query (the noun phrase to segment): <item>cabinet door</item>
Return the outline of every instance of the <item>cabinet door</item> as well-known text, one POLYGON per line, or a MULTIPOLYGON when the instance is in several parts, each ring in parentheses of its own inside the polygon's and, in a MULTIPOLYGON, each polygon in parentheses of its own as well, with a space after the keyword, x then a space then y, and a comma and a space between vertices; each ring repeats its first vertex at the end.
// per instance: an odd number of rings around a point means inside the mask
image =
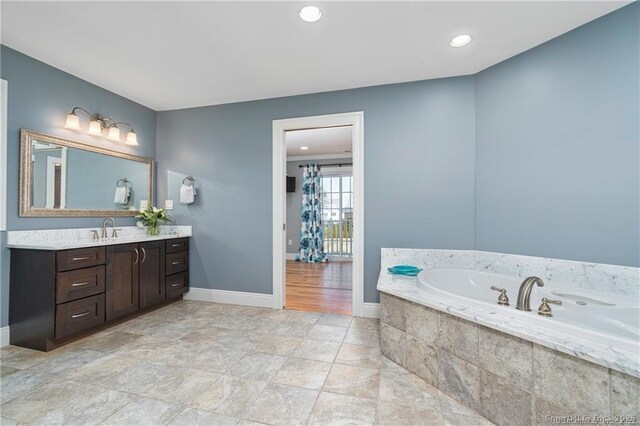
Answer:
POLYGON ((137 244, 121 244, 123 245, 108 246, 106 263, 107 267, 106 284, 106 320, 108 321, 139 310, 139 273, 140 251, 137 244))
POLYGON ((140 301, 140 307, 145 308, 165 301, 165 241, 154 241, 140 244, 140 252, 141 257, 139 267, 140 301))

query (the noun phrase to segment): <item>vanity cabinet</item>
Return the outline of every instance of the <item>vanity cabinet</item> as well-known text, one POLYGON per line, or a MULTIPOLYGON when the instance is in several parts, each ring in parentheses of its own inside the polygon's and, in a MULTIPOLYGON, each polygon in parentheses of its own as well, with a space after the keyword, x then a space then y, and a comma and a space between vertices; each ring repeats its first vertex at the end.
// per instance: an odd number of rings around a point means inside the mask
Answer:
POLYGON ((179 297, 189 289, 189 278, 188 269, 189 261, 188 238, 179 238, 181 239, 170 240, 166 242, 166 293, 168 299, 179 297))
POLYGON ((39 350, 48 351, 68 342, 167 303, 181 299, 184 292, 188 291, 188 238, 170 239, 67 250, 48 250, 12 249, 9 319, 11 344, 39 350))
POLYGON ((107 247, 107 280, 108 284, 106 290, 106 320, 112 320, 136 311, 139 309, 139 264, 140 256, 138 248, 139 244, 136 243, 111 246, 107 247))
POLYGON ((154 241, 140 244, 140 252, 141 259, 139 264, 140 308, 146 308, 164 302, 166 298, 165 260, 165 241, 154 241))

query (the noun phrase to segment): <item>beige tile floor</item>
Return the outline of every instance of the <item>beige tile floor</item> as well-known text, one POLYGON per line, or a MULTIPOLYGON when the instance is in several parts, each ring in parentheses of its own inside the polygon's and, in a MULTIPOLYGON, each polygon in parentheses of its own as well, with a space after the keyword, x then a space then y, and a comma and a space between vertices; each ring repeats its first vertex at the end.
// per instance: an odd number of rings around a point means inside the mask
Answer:
POLYGON ((394 425, 489 425, 488 421, 380 355, 378 321, 326 314, 182 301, 155 311, 52 352, 45 353, 9 346, 1 349, 0 410, 3 425, 25 424, 182 425, 246 425, 265 424, 282 425, 369 424, 394 425))

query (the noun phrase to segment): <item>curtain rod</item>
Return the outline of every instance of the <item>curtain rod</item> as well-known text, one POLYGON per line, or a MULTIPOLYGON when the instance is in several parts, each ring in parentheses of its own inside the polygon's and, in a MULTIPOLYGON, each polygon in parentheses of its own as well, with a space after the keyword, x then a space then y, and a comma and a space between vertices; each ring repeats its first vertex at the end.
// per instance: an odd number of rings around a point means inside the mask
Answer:
MULTIPOLYGON (((332 164, 326 164, 316 165, 319 167, 337 167, 348 166, 352 166, 352 163, 336 163, 332 164)), ((301 168, 305 167, 305 165, 299 165, 299 168, 301 168)))

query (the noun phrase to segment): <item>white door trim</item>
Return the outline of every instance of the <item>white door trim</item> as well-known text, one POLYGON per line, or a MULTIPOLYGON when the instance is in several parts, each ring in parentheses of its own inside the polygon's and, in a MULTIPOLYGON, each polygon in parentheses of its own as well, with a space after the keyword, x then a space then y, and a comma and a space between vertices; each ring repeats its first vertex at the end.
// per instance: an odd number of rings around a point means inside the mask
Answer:
POLYGON ((353 161, 354 208, 353 225, 353 275, 352 306, 354 316, 364 316, 364 155, 364 112, 347 113, 273 120, 273 173, 272 177, 273 195, 273 282, 274 308, 283 309, 285 298, 285 264, 286 240, 285 231, 283 226, 286 222, 286 200, 285 196, 286 186, 286 157, 285 132, 289 130, 352 125, 353 161))
POLYGON ((7 188, 7 121, 7 94, 8 84, 6 80, 0 80, 0 231, 6 231, 7 201, 6 196, 7 188))

